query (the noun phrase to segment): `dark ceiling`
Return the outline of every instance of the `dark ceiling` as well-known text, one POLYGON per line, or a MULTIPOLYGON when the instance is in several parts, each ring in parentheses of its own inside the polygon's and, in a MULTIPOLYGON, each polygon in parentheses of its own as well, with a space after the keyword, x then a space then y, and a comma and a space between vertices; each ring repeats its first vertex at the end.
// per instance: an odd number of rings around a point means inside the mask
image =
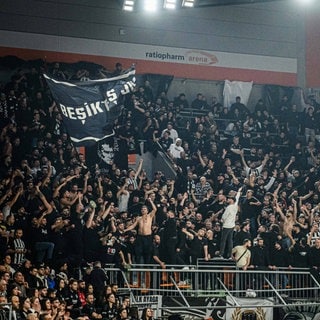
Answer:
MULTIPOLYGON (((255 4, 271 2, 282 2, 287 0, 195 0, 195 4, 194 7, 197 8, 213 7, 218 6, 227 6, 236 5, 251 4, 255 4)), ((144 5, 144 1, 142 0, 135 0, 134 10, 138 11, 143 10, 144 5)), ((165 0, 160 0, 158 3, 158 7, 162 7, 165 0)), ((121 8, 125 0, 117 0, 118 3, 121 8)), ((184 0, 178 0, 177 2, 179 7, 181 8, 183 1, 184 0)), ((191 8, 187 8, 185 9, 189 9, 191 8)))
POLYGON ((244 4, 259 3, 266 2, 283 1, 281 0, 196 0, 196 7, 204 7, 215 6, 234 5, 244 4))
MULTIPOLYGON (((223 6, 232 5, 251 4, 258 3, 271 2, 275 2, 286 1, 284 0, 195 0, 195 7, 204 7, 223 6)), ((141 8, 143 1, 141 0, 136 0, 136 8, 141 8)), ((122 6, 124 0, 118 0, 119 4, 122 6)), ((180 3, 180 6, 183 1, 184 0, 178 0, 178 3, 180 3)), ((163 1, 165 0, 160 0, 163 1)))

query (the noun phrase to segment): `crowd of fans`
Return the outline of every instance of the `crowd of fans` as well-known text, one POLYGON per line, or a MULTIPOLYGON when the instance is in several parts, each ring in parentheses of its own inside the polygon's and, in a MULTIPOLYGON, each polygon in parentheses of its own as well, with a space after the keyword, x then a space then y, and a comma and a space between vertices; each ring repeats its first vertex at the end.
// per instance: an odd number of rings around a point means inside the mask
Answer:
MULTIPOLYGON (((53 101, 40 71, 33 67, 29 72, 17 71, 8 83, 1 84, 0 110, 1 150, 0 183, 0 302, 11 302, 16 319, 43 318, 128 319, 129 298, 117 299, 117 284, 110 284, 101 267, 106 263, 124 269, 133 264, 156 264, 165 269, 167 265, 185 266, 197 263, 198 259, 234 259, 239 268, 275 270, 279 267, 297 267, 312 268, 317 275, 320 265, 320 210, 319 205, 320 183, 319 123, 320 105, 313 99, 309 99, 306 109, 300 112, 285 95, 277 106, 266 106, 261 98, 252 111, 242 103, 240 97, 227 109, 214 97, 210 103, 200 92, 190 104, 183 93, 171 101, 163 91, 157 96, 148 80, 124 101, 123 111, 113 125, 118 139, 126 148, 127 153, 136 152, 139 139, 144 139, 144 152, 164 151, 171 160, 176 173, 176 179, 167 179, 162 172, 156 172, 153 177, 147 177, 142 159, 134 170, 119 166, 117 162, 104 166, 100 164, 88 165, 85 158, 70 142, 57 105, 53 101), (189 108, 203 112, 203 116, 197 116, 184 120, 180 112, 189 108), (79 267, 86 267, 86 273, 79 280, 79 267)), ((85 81, 91 76, 85 69, 68 76, 57 62, 49 73, 56 78, 85 81)), ((145 310, 144 318, 152 319, 151 310, 145 310)), ((111 76, 122 72, 120 64, 111 76)), ((100 77, 109 75, 100 71, 100 77)))

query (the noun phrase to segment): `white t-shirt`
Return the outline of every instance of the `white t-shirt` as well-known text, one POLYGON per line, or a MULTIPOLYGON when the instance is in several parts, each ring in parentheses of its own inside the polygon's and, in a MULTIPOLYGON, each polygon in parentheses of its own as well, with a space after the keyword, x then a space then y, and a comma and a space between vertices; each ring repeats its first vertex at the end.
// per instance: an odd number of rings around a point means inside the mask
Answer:
POLYGON ((237 192, 236 196, 236 200, 234 204, 229 204, 226 208, 222 216, 223 228, 234 228, 235 226, 236 217, 238 210, 238 205, 240 194, 240 192, 237 192))
POLYGON ((171 144, 169 148, 169 152, 172 156, 173 158, 178 159, 176 158, 181 158, 181 152, 184 152, 184 148, 180 146, 178 146, 174 143, 172 144, 171 144))

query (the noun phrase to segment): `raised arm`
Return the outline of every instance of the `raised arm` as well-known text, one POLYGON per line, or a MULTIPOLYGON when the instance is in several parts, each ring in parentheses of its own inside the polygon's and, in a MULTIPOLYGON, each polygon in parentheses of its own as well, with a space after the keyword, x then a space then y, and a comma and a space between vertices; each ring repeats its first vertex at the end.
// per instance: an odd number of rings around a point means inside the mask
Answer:
POLYGON ((273 196, 276 200, 278 198, 278 194, 281 187, 282 187, 282 183, 279 183, 277 187, 274 191, 273 194, 273 196))
POLYGON ((311 197, 314 193, 313 189, 312 191, 311 189, 307 194, 299 197, 299 202, 300 206, 303 204, 301 203, 311 197))
POLYGON ((135 175, 135 179, 137 179, 139 176, 142 169, 143 161, 143 159, 140 159, 139 162, 135 175))
POLYGON ((83 191, 82 191, 84 195, 87 191, 88 184, 88 180, 90 176, 90 171, 87 171, 85 175, 84 176, 84 180, 83 191))
POLYGON ((151 198, 148 199, 152 207, 152 210, 149 214, 151 218, 152 216, 152 219, 155 215, 157 211, 157 208, 153 201, 152 202, 151 198))
POLYGON ((21 185, 18 190, 14 196, 10 201, 5 204, 11 209, 15 203, 16 203, 19 198, 23 193, 24 189, 23 191, 23 186, 21 185))
POLYGON ((187 228, 182 228, 181 231, 189 238, 187 239, 193 240, 194 238, 194 234, 193 234, 186 229, 187 228))
POLYGON ((236 198, 235 204, 237 204, 238 205, 240 197, 242 190, 243 187, 240 187, 238 190, 235 198, 236 198))
POLYGON ((93 219, 95 214, 95 208, 91 207, 90 206, 91 210, 90 215, 87 221, 86 220, 86 224, 85 224, 88 229, 92 226, 93 219))
POLYGON ((53 208, 49 202, 47 200, 43 193, 40 191, 39 186, 40 185, 37 185, 35 186, 36 190, 36 194, 40 199, 44 205, 46 209, 46 214, 48 214, 52 213, 53 209, 53 208))
POLYGON ((127 180, 126 178, 125 182, 119 190, 118 190, 116 195, 117 199, 120 199, 120 196, 123 194, 129 195, 127 194, 129 193, 128 190, 126 190, 127 185, 128 187, 127 180))
POLYGON ((67 183, 77 177, 75 176, 77 175, 72 175, 74 176, 70 176, 66 177, 64 181, 54 189, 53 196, 53 198, 57 198, 59 195, 60 190, 64 187, 67 183))
POLYGON ((141 218, 142 217, 138 217, 131 225, 124 230, 124 232, 127 232, 131 230, 135 229, 138 224, 138 223, 141 218))
POLYGON ((312 242, 311 244, 313 236, 316 230, 316 229, 315 225, 312 225, 312 226, 309 233, 308 234, 307 239, 307 243, 310 247, 312 244, 312 242))
POLYGON ((206 166, 206 164, 203 159, 202 156, 200 149, 199 151, 198 149, 197 153, 201 166, 204 167, 206 166))
MULTIPOLYGON (((114 208, 114 203, 112 202, 104 211, 101 217, 103 221, 104 220, 106 219, 106 218, 114 208)), ((108 202, 105 202, 105 207, 107 203, 108 202)))
POLYGON ((170 199, 173 195, 175 187, 175 181, 176 180, 172 179, 169 184, 170 187, 168 191, 168 196, 170 199))
POLYGON ((293 209, 293 217, 296 222, 297 219, 297 211, 298 213, 297 206, 297 201, 294 199, 290 200, 292 201, 293 209))
POLYGON ((316 156, 314 154, 314 150, 311 149, 310 151, 310 155, 314 165, 317 165, 318 160, 316 156))
POLYGON ((97 190, 100 198, 104 197, 103 196, 103 189, 102 182, 102 178, 100 175, 97 179, 97 184, 98 182, 97 186, 97 190))
POLYGON ((12 196, 12 189, 10 188, 8 188, 6 192, 4 194, 0 199, 0 205, 1 205, 5 202, 7 198, 12 196))
POLYGON ((42 220, 47 214, 46 215, 46 211, 44 212, 43 212, 41 216, 38 218, 34 218, 33 223, 34 221, 34 225, 37 227, 35 228, 39 228, 42 220))
POLYGON ((286 221, 287 219, 279 205, 277 200, 275 197, 274 201, 275 207, 276 212, 278 212, 282 220, 282 221, 286 221))
POLYGON ((145 110, 144 109, 140 107, 140 103, 136 100, 134 100, 134 108, 138 111, 144 114, 145 112, 145 110))
POLYGON ((244 169, 247 173, 248 175, 248 170, 250 169, 245 159, 244 154, 244 150, 242 149, 239 154, 240 154, 241 159, 244 169))
POLYGON ((49 179, 50 179, 52 175, 53 171, 51 163, 51 161, 48 161, 47 165, 48 167, 48 171, 47 175, 43 178, 42 179, 41 183, 41 187, 44 186, 48 178, 49 179))
POLYGON ((275 177, 273 176, 269 179, 268 183, 264 186, 264 189, 268 192, 274 183, 275 181, 275 177))
POLYGON ((294 161, 294 157, 291 157, 288 163, 284 168, 284 171, 287 176, 292 176, 291 172, 290 174, 288 170, 290 169, 289 168, 294 161))

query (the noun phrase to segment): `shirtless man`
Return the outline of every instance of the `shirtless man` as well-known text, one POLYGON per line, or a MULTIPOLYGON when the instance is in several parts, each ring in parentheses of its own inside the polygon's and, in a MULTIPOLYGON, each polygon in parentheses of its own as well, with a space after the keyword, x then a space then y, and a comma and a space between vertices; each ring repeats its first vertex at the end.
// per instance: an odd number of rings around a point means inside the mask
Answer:
POLYGON ((288 209, 284 214, 277 200, 275 200, 275 206, 276 212, 280 215, 283 227, 283 244, 285 248, 289 248, 293 240, 292 237, 292 232, 293 226, 296 222, 297 216, 297 204, 296 200, 292 199, 292 201, 293 207, 288 209))
POLYGON ((149 213, 148 207, 145 205, 142 206, 141 211, 141 216, 138 217, 135 222, 126 229, 125 228, 125 232, 132 230, 138 226, 138 230, 135 249, 136 249, 137 263, 140 264, 150 264, 152 256, 153 249, 152 228, 152 222, 157 210, 157 208, 151 198, 147 198, 152 207, 152 211, 149 213))

